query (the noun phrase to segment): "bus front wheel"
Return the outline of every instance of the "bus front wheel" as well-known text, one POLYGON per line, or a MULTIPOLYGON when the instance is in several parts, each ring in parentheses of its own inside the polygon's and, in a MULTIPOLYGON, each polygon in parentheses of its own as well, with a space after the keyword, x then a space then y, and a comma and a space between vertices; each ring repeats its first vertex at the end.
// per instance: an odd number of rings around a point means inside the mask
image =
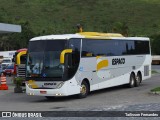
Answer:
POLYGON ((130 78, 129 87, 132 88, 135 86, 135 80, 136 82, 135 77, 133 73, 130 75, 130 78))
POLYGON ((83 98, 87 97, 87 96, 89 92, 89 87, 86 81, 83 81, 81 85, 80 94, 79 93, 78 98, 83 98))

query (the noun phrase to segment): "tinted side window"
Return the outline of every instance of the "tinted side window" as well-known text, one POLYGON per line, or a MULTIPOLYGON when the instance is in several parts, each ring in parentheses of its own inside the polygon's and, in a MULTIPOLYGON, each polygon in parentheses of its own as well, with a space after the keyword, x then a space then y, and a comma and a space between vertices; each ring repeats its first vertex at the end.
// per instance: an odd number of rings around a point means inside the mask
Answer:
POLYGON ((104 56, 113 56, 130 55, 145 54, 149 54, 150 52, 149 45, 149 41, 142 41, 126 40, 96 40, 84 39, 82 43, 82 57, 87 57, 104 56))
POLYGON ((79 39, 75 38, 76 39, 72 38, 74 39, 70 39, 69 42, 69 48, 70 48, 74 51, 72 52, 76 51, 80 51, 81 39, 79 39))
POLYGON ((136 49, 135 53, 138 54, 149 54, 150 52, 149 45, 149 41, 135 41, 135 45, 136 49))
POLYGON ((72 52, 72 54, 68 54, 71 56, 67 58, 69 58, 68 61, 69 68, 68 69, 68 78, 69 78, 73 77, 77 70, 79 65, 80 59, 80 53, 81 39, 75 39, 77 38, 73 39, 75 38, 69 40, 69 49, 70 49, 74 50, 72 52))
POLYGON ((119 56, 123 54, 123 53, 126 54, 128 54, 124 52, 126 52, 126 50, 124 42, 117 40, 91 40, 85 39, 83 40, 82 53, 82 57, 88 57, 103 56, 119 56))
POLYGON ((102 56, 106 56, 107 54, 106 46, 107 46, 106 42, 105 41, 107 40, 92 40, 84 39, 82 43, 83 44, 82 47, 82 56, 85 57, 93 57, 101 55, 102 56))
POLYGON ((119 41, 122 42, 124 47, 124 52, 123 50, 122 55, 130 55, 135 54, 135 45, 134 41, 126 41, 122 40, 124 41, 119 41))
POLYGON ((73 50, 72 53, 72 58, 74 62, 72 63, 75 64, 79 64, 80 56, 80 51, 81 39, 70 39, 69 42, 69 48, 73 50))

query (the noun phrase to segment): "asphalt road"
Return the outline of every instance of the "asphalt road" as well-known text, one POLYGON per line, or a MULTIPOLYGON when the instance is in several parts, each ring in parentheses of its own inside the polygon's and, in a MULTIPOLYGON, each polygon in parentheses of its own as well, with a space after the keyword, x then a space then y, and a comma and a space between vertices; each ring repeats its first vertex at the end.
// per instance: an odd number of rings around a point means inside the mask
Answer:
MULTIPOLYGON (((48 100, 44 97, 38 96, 28 96, 24 93, 15 93, 13 92, 14 86, 12 83, 11 78, 7 78, 7 82, 9 87, 9 90, 5 91, 0 90, 0 111, 160 111, 160 96, 158 95, 154 95, 149 93, 151 89, 160 86, 160 74, 154 74, 151 78, 142 82, 141 86, 133 88, 128 88, 125 86, 121 86, 100 90, 90 93, 90 94, 87 98, 81 99, 77 99, 76 96, 75 96, 56 98, 52 100, 48 100)), ((153 66, 152 68, 155 70, 159 70, 160 66, 153 66)), ((46 119, 50 119, 52 118, 48 118, 46 119)), ((77 118, 75 119, 79 119, 81 118, 77 118)), ((62 119, 64 118, 59 118, 62 119)), ((86 118, 89 119, 91 118, 86 118)))
POLYGON ((13 91, 14 87, 12 83, 10 77, 7 81, 9 86, 9 90, 5 91, 0 90, 0 111, 16 110, 17 111, 50 111, 75 110, 73 111, 82 110, 80 111, 87 110, 107 110, 120 108, 129 105, 141 104, 154 103, 159 103, 160 99, 160 96, 148 94, 150 90, 155 87, 160 86, 160 75, 158 74, 153 76, 151 77, 153 78, 143 81, 143 82, 140 87, 130 88, 125 87, 127 86, 121 86, 110 88, 105 89, 93 92, 86 98, 84 99, 78 99, 74 96, 66 97, 56 98, 52 100, 48 100, 44 97, 38 96, 28 96, 24 93, 14 93, 13 91))

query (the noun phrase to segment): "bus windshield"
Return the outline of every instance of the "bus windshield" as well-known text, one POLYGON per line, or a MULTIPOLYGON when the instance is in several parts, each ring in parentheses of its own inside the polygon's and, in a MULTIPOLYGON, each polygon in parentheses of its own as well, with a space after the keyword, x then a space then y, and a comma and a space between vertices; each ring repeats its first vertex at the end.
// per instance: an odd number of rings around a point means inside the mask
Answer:
POLYGON ((67 48, 67 40, 41 40, 37 41, 30 41, 29 46, 29 48, 27 60, 27 77, 49 77, 62 78, 64 72, 64 68, 63 67, 60 63, 60 55, 63 50, 67 48))

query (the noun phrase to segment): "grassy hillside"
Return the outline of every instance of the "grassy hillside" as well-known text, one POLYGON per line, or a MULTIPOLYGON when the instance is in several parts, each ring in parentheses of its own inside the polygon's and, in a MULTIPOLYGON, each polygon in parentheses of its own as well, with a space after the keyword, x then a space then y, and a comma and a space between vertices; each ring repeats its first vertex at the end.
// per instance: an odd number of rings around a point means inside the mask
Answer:
POLYGON ((129 35, 147 36, 151 35, 160 31, 160 0, 0 0, 0 22, 5 22, 18 24, 22 21, 27 21, 30 23, 32 30, 36 33, 42 33, 46 34, 69 33, 73 33, 76 31, 75 26, 78 22, 79 23, 83 24, 85 32, 86 31, 112 32, 113 28, 118 26, 120 23, 124 23, 129 29, 129 35))

